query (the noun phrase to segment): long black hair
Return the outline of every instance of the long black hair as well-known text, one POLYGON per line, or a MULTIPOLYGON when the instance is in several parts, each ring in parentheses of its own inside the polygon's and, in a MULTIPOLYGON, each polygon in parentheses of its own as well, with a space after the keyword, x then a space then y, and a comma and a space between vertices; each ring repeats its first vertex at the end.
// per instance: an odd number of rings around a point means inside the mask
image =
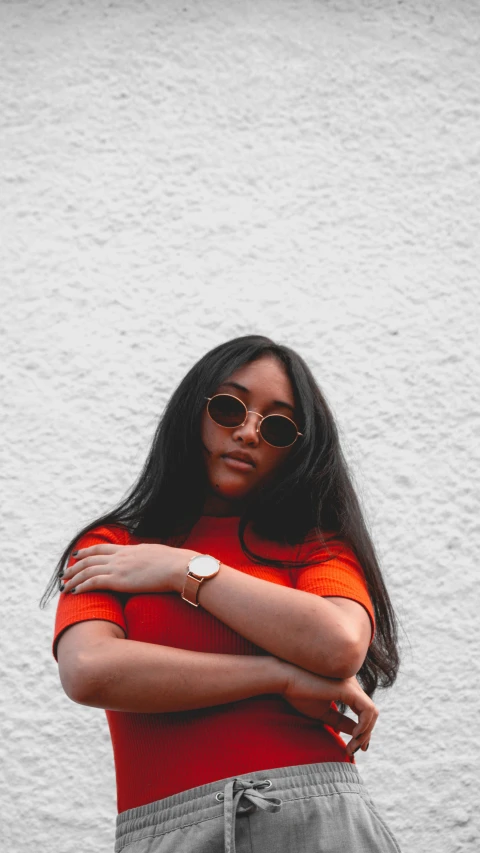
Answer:
POLYGON ((264 356, 273 356, 283 365, 292 385, 302 440, 296 442, 281 468, 282 476, 261 489, 250 502, 240 521, 239 536, 243 550, 253 560, 280 567, 288 565, 253 552, 244 539, 248 523, 256 534, 280 543, 298 544, 313 536, 325 547, 325 559, 329 559, 327 532, 350 546, 361 564, 375 611, 376 633, 358 677, 367 694, 372 695, 378 686, 389 687, 394 683, 399 667, 396 618, 382 576, 378 561, 340 444, 337 427, 327 403, 306 363, 295 351, 260 335, 248 335, 231 340, 212 349, 191 368, 172 396, 159 423, 149 452, 140 475, 128 494, 113 510, 89 523, 73 537, 61 556, 40 603, 43 608, 58 588, 60 575, 77 540, 90 530, 103 525, 119 525, 138 537, 181 543, 202 513, 207 482, 200 435, 200 422, 206 399, 237 369, 264 356))

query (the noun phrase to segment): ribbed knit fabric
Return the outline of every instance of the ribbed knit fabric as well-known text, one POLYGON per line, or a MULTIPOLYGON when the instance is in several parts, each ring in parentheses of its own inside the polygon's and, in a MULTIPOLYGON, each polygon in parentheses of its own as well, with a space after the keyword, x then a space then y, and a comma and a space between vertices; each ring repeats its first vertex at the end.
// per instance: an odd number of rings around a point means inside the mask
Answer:
MULTIPOLYGON (((246 700, 194 711, 160 714, 144 714, 106 711, 114 751, 117 785, 117 803, 119 812, 155 801, 185 790, 235 775, 268 768, 324 762, 349 762, 344 741, 330 729, 297 712, 278 695, 266 695, 246 700)), ((254 655, 267 654, 202 608, 193 608, 175 594, 122 595, 106 591, 74 595, 61 593, 57 610, 53 651, 62 632, 73 623, 93 619, 112 621, 124 629, 128 639, 203 652, 254 655)), ((361 603, 369 613, 374 631, 374 614, 361 568, 354 554, 338 540, 329 542, 329 552, 334 557, 325 562, 325 552, 311 541, 299 546, 281 546, 250 535, 247 540, 254 551, 278 559, 303 561, 318 558, 316 565, 295 569, 277 569, 251 562, 242 551, 238 538, 238 518, 202 516, 181 547, 212 555, 225 564, 257 577, 318 595, 346 597, 361 603)), ((142 541, 130 535, 122 528, 111 526, 96 529, 78 540, 74 550, 105 542, 134 546, 142 541)))

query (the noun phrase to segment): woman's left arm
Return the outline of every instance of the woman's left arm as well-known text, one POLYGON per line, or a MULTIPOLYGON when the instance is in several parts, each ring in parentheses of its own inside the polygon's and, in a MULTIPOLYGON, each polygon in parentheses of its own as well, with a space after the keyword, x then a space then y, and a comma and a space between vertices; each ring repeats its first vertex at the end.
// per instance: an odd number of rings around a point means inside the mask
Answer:
MULTIPOLYGON (((341 679, 355 675, 363 664, 371 637, 371 624, 369 616, 361 604, 346 598, 323 597, 307 592, 287 587, 248 575, 222 563, 220 571, 215 577, 201 584, 198 595, 200 605, 239 634, 274 655, 316 674, 341 679)), ((176 591, 182 593, 186 572, 184 567, 177 577, 176 591)))
MULTIPOLYGON (((198 595, 199 604, 214 616, 244 637, 273 655, 314 673, 328 677, 344 679, 355 675, 363 664, 371 638, 371 622, 366 610, 361 604, 346 598, 320 596, 253 577, 222 563, 218 575, 201 583, 198 595)), ((106 589, 133 593, 156 592, 173 592, 182 594, 189 560, 199 552, 155 544, 143 543, 135 546, 97 545, 77 551, 77 561, 66 570, 63 581, 66 593, 76 588, 76 593, 106 589)))

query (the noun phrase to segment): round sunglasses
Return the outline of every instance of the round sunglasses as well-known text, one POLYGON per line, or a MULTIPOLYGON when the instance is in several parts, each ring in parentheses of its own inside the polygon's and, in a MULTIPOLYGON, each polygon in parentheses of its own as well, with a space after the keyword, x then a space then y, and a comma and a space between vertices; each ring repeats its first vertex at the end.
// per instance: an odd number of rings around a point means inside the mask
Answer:
POLYGON ((234 429, 244 425, 249 413, 256 414, 260 419, 255 430, 268 445, 278 448, 285 448, 294 444, 298 437, 302 436, 293 420, 286 416, 274 414, 265 416, 248 409, 244 402, 233 395, 227 394, 218 394, 208 399, 207 412, 212 421, 218 425, 230 429, 234 429))

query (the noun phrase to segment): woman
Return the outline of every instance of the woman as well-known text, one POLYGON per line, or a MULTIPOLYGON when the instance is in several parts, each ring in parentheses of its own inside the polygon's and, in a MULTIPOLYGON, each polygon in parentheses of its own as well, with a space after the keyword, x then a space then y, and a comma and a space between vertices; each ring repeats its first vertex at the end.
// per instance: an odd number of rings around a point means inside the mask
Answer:
POLYGON ((106 709, 114 750, 119 810, 115 850, 136 853, 267 851, 398 851, 397 844, 376 811, 357 773, 353 756, 358 749, 367 750, 378 713, 370 697, 378 685, 393 685, 398 666, 394 615, 344 461, 332 415, 306 364, 293 350, 253 334, 232 340, 210 351, 190 371, 172 396, 160 423, 140 478, 122 504, 78 533, 63 553, 44 599, 61 583, 53 646, 64 691, 75 702, 106 709), (338 732, 353 735, 347 747, 338 732), (358 721, 342 714, 349 705, 358 721))

